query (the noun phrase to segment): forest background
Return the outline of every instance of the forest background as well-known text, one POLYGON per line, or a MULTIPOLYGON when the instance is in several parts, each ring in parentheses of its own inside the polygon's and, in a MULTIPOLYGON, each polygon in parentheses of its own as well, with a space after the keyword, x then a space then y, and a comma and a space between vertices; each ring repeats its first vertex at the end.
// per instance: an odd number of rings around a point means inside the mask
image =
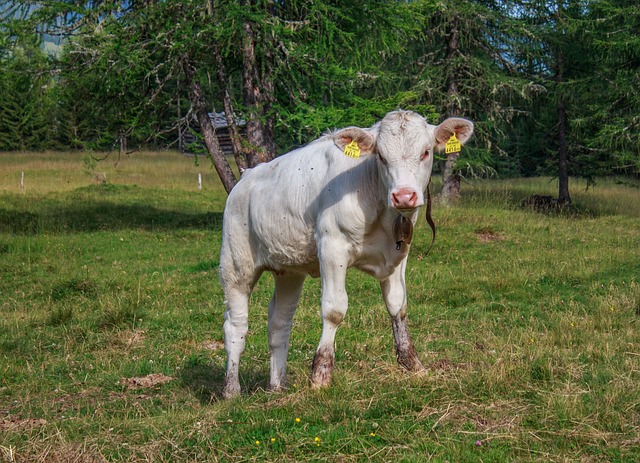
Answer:
POLYGON ((418 0, 414 1, 308 0, 64 1, 0 1, 0 151, 63 150, 117 151, 120 155, 141 148, 177 148, 183 133, 198 132, 227 191, 236 183, 238 172, 306 143, 329 129, 351 125, 368 126, 396 107, 418 111, 435 124, 452 115, 470 118, 477 124, 475 140, 463 153, 450 155, 439 167, 453 184, 447 200, 456 200, 461 177, 550 175, 559 177, 558 202, 570 203, 569 176, 585 177, 590 185, 598 176, 638 177, 640 171, 640 12, 634 0, 418 0), (237 169, 230 168, 231 159, 221 153, 208 112, 226 112, 237 169), (241 133, 237 121, 247 121, 241 133))

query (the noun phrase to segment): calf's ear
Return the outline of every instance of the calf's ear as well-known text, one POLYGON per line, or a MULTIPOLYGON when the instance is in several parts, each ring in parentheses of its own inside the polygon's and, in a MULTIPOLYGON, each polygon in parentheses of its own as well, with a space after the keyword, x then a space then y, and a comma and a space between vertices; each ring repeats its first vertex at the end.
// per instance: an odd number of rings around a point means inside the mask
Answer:
POLYGON ((474 129, 474 126, 472 122, 466 119, 460 118, 448 118, 435 128, 435 133, 436 143, 435 148, 439 151, 444 150, 446 143, 454 133, 461 144, 465 144, 469 139, 473 133, 474 129))
POLYGON ((356 127, 349 127, 335 132, 333 136, 335 145, 342 151, 344 151, 345 147, 354 141, 356 142, 360 151, 360 154, 365 155, 372 154, 375 150, 375 138, 372 133, 356 127))

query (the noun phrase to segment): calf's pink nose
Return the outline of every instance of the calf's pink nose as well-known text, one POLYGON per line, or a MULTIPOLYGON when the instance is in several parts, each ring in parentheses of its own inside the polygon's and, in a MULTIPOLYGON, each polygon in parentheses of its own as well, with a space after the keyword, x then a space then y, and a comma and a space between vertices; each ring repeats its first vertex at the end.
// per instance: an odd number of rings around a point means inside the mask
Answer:
POLYGON ((392 199, 392 203, 394 208, 405 209, 413 208, 417 207, 418 196, 415 190, 407 188, 401 188, 391 194, 392 199))

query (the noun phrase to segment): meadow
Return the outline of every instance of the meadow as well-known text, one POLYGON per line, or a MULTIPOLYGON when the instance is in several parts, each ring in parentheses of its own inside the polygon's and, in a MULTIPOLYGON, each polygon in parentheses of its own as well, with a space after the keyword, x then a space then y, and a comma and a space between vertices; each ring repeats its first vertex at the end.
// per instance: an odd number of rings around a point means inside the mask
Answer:
POLYGON ((539 212, 521 207, 522 199, 533 194, 555 194, 557 184, 549 178, 465 181, 461 204, 453 208, 434 207, 439 237, 428 255, 431 236, 423 217, 417 226, 407 271, 409 328, 427 373, 409 375, 396 365, 390 323, 375 279, 354 271, 348 277, 350 308, 336 338, 336 368, 331 388, 311 390, 307 377, 321 329, 319 280, 308 279, 293 325, 289 362, 289 389, 276 393, 267 391, 269 361, 266 308, 272 292, 272 277, 266 273, 259 282, 252 297, 249 335, 241 369, 242 396, 226 402, 220 399, 225 357, 222 343, 223 297, 217 274, 222 215, 226 196, 208 162, 172 153, 136 153, 114 164, 113 156, 96 164, 84 153, 0 153, 0 462, 367 462, 640 462, 640 191, 638 182, 602 179, 592 188, 572 178, 573 211, 539 212), (197 174, 202 174, 203 188, 198 189, 197 174))

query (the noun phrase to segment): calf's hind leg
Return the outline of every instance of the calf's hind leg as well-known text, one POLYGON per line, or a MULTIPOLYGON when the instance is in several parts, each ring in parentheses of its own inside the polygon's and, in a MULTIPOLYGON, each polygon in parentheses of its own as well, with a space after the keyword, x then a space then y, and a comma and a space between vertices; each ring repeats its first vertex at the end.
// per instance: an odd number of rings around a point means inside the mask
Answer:
POLYGON ((223 398, 230 398, 239 395, 240 391, 239 374, 239 364, 240 356, 244 350, 245 346, 246 335, 248 330, 248 306, 250 290, 242 290, 235 288, 225 289, 226 301, 225 321, 223 325, 225 349, 227 354, 227 366, 223 390, 223 398))
POLYGON ((305 275, 291 274, 275 276, 275 289, 273 297, 269 305, 268 320, 268 337, 271 354, 270 377, 270 389, 279 390, 286 386, 286 365, 289 347, 289 341, 293 317, 297 307, 305 279, 305 275))

